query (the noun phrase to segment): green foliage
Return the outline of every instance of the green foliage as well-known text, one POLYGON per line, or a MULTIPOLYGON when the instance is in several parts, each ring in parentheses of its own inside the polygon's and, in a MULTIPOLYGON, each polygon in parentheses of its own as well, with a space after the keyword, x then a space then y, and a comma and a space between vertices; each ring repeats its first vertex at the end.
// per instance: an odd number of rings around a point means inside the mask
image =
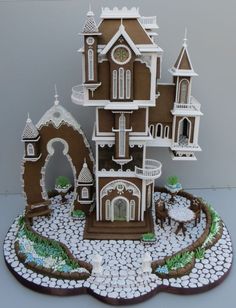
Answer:
POLYGON ((56 187, 64 189, 62 188, 66 188, 70 186, 70 180, 65 176, 59 176, 58 178, 57 176, 56 183, 56 187))
POLYGON ((194 255, 195 253, 195 258, 198 259, 203 259, 205 254, 205 249, 201 247, 199 247, 195 250, 194 255))
POLYGON ((25 236, 29 241, 33 242, 33 247, 35 251, 39 257, 45 257, 43 258, 51 257, 57 260, 64 260, 66 264, 67 265, 73 269, 79 268, 80 267, 78 263, 73 259, 72 259, 68 256, 67 252, 63 246, 58 242, 57 241, 45 238, 38 234, 33 232, 27 228, 26 224, 23 222, 22 226, 20 231, 18 232, 18 236, 25 236))
POLYGON ((18 223, 21 228, 24 224, 25 222, 25 217, 24 216, 20 216, 18 220, 18 223))
POLYGON ((167 184, 171 185, 175 185, 179 183, 179 178, 176 176, 170 176, 169 178, 168 176, 167 183, 167 184))
POLYGON ((85 213, 81 210, 75 210, 72 212, 72 216, 75 217, 76 217, 80 218, 85 217, 85 213))
POLYGON ((214 210, 212 206, 208 204, 206 204, 211 215, 211 224, 209 234, 206 239, 202 246, 203 248, 207 246, 209 244, 213 243, 213 242, 218 234, 219 234, 221 227, 221 219, 218 213, 214 210))
POLYGON ((168 271, 175 270, 179 268, 183 268, 184 267, 192 261, 194 256, 194 252, 185 252, 176 255, 166 260, 166 265, 168 269, 168 271))
POLYGON ((155 234, 153 233, 146 233, 142 235, 142 240, 145 241, 153 241, 157 238, 155 238, 155 234))

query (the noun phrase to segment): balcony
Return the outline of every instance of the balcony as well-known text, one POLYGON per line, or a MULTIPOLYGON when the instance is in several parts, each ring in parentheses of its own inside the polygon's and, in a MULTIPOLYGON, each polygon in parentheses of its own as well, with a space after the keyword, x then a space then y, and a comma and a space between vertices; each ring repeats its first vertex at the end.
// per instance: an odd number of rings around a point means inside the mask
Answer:
POLYGON ((174 103, 174 107, 172 111, 172 114, 179 115, 202 115, 201 110, 200 112, 201 106, 201 105, 195 98, 191 96, 190 98, 190 102, 188 103, 174 103))
POLYGON ((81 105, 84 103, 85 99, 85 89, 84 85, 77 85, 72 88, 72 93, 71 98, 73 103, 81 105))
POLYGON ((159 28, 156 21, 156 16, 152 16, 148 17, 142 17, 138 20, 140 20, 140 22, 145 29, 157 29, 159 28))
POLYGON ((159 178, 161 175, 162 164, 158 161, 151 159, 147 159, 146 161, 145 159, 145 164, 144 168, 135 167, 135 173, 138 178, 146 180, 155 179, 159 178))

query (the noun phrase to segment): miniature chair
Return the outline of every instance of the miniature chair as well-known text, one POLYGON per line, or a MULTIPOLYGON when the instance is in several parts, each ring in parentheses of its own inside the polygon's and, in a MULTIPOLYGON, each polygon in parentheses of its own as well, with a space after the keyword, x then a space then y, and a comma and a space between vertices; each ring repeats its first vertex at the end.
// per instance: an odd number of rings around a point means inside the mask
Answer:
POLYGON ((33 217, 42 216, 50 216, 51 212, 51 210, 49 207, 49 206, 51 203, 51 201, 50 200, 46 200, 46 201, 38 203, 32 204, 28 204, 26 208, 26 218, 28 218, 31 225, 33 224, 33 217))
POLYGON ((163 228, 163 222, 165 222, 167 218, 168 220, 169 226, 170 224, 170 219, 168 215, 168 211, 166 210, 164 201, 160 200, 159 200, 156 205, 155 209, 156 217, 156 224, 158 224, 158 218, 160 221, 161 228, 163 228))
POLYGON ((195 225, 196 227, 197 223, 200 223, 201 219, 201 205, 200 201, 196 198, 195 197, 192 201, 191 199, 191 204, 189 208, 195 213, 195 225))

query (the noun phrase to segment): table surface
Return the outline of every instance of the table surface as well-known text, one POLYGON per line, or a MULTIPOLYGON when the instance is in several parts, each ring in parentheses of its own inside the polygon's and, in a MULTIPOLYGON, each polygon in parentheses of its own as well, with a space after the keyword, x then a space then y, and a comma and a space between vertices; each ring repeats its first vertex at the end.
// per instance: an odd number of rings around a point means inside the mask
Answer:
MULTIPOLYGON (((0 253, 1 271, 0 287, 1 301, 1 307, 22 308, 26 307, 41 308, 64 308, 83 307, 81 308, 94 307, 98 308, 102 307, 106 308, 110 306, 105 304, 88 295, 65 297, 50 296, 38 293, 26 288, 19 283, 8 270, 5 265, 3 257, 3 253, 0 253)), ((217 287, 207 292, 198 295, 184 296, 175 294, 161 293, 146 301, 138 305, 139 308, 143 307, 148 308, 156 307, 165 308, 173 307, 178 308, 197 308, 208 305, 209 307, 220 308, 224 307, 231 308, 235 308, 235 288, 236 266, 233 265, 231 272, 224 282, 217 287)), ((236 209, 235 203, 236 197, 236 188, 234 189, 217 189, 191 190, 189 192, 206 200, 218 211, 229 230, 232 235, 236 234, 236 223, 235 225, 236 209)), ((2 244, 8 229, 17 215, 21 214, 24 208, 24 201, 21 195, 0 195, 0 208, 1 212, 0 219, 0 231, 1 242, 2 244)), ((236 246, 236 235, 232 239, 234 248, 236 246)))
POLYGON ((195 214, 191 209, 187 208, 179 208, 175 207, 168 210, 168 214, 170 218, 178 222, 187 222, 192 220, 195 219, 195 214))

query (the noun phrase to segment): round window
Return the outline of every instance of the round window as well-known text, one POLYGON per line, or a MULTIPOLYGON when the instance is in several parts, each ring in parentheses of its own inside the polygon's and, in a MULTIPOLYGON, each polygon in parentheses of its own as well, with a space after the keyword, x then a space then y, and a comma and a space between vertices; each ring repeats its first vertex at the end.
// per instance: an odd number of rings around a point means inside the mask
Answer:
POLYGON ((130 50, 127 46, 123 45, 118 45, 113 49, 112 53, 112 57, 113 61, 117 63, 118 64, 123 65, 129 62, 131 58, 131 54, 130 50))
POLYGON ((92 37, 88 37, 86 40, 87 44, 89 45, 93 45, 94 43, 94 38, 92 37))

